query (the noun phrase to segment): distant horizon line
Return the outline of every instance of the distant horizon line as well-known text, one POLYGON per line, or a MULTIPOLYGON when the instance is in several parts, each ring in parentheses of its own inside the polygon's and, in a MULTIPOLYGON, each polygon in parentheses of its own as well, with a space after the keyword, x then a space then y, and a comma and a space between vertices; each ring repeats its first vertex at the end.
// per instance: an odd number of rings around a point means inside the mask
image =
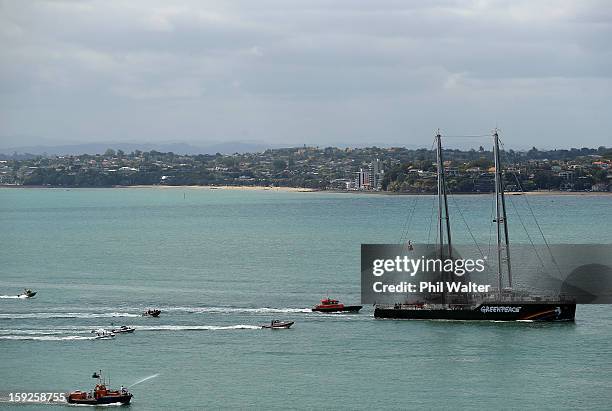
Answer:
MULTIPOLYGON (((145 152, 156 151, 163 153, 170 153, 185 155, 213 155, 218 153, 226 155, 237 154, 261 153, 267 150, 275 150, 309 148, 323 149, 327 148, 346 149, 364 149, 371 148, 390 149, 397 148, 409 150, 430 150, 431 148, 423 145, 411 144, 396 145, 392 144, 371 144, 347 145, 343 144, 333 145, 309 144, 308 143, 283 145, 279 144, 270 144, 241 141, 231 141, 231 142, 211 144, 207 146, 199 146, 192 143, 181 142, 167 143, 105 143, 97 142, 77 144, 40 145, 0 148, 0 155, 6 156, 17 155, 53 156, 72 155, 102 155, 108 150, 120 150, 128 154, 137 150, 145 152)), ((586 149, 592 150, 607 149, 612 148, 605 145, 598 146, 566 147, 542 147, 520 148, 506 147, 506 149, 518 152, 527 152, 535 148, 539 151, 566 151, 586 149)), ((451 147, 444 147, 445 150, 455 150, 464 151, 479 150, 482 146, 486 152, 492 150, 480 143, 473 146, 451 147)))
MULTIPOLYGON (((404 142, 393 141, 389 142, 380 141, 354 142, 341 141, 329 143, 305 142, 277 143, 254 139, 236 139, 224 141, 213 140, 207 141, 172 140, 150 141, 112 141, 72 142, 68 141, 56 143, 51 143, 46 139, 31 141, 32 136, 24 136, 21 144, 12 137, 0 136, 0 154, 64 155, 73 154, 93 154, 102 153, 108 149, 135 150, 148 151, 153 150, 189 154, 213 154, 217 152, 224 154, 262 152, 268 149, 274 149, 307 147, 363 148, 373 147, 386 148, 427 149, 430 143, 411 143, 409 138, 404 142), (1 144, 6 137, 6 143, 1 144)), ((471 136, 456 136, 452 134, 446 135, 441 135, 446 141, 445 147, 449 149, 468 150, 488 146, 487 135, 471 136), (473 139, 478 136, 478 140, 473 139)), ((537 143, 521 144, 514 145, 511 141, 507 141, 505 146, 508 150, 521 151, 528 151, 534 146, 540 150, 570 150, 574 148, 591 148, 608 147, 603 143, 572 147, 567 145, 555 146, 547 144, 538 148, 537 143)))

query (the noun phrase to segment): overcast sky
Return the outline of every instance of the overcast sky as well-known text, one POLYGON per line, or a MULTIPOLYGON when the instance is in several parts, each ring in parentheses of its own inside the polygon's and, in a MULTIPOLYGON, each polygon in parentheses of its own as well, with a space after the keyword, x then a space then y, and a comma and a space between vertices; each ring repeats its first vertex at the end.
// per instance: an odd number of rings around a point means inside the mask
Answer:
POLYGON ((94 142, 188 142, 199 144, 215 141, 250 140, 284 145, 307 144, 324 145, 378 143, 429 146, 436 127, 448 134, 481 134, 498 125, 508 147, 612 146, 612 1, 458 1, 354 0, 134 1, 46 1, 0 0, 0 146, 94 142))

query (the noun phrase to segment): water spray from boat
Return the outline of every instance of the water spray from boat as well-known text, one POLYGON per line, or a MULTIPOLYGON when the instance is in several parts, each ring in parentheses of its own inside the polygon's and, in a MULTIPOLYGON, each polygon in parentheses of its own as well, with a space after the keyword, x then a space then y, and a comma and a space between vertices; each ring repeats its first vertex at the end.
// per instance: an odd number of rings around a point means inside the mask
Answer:
POLYGON ((142 379, 127 387, 128 388, 130 388, 134 386, 142 383, 151 379, 155 378, 160 374, 153 374, 155 375, 151 375, 142 379))

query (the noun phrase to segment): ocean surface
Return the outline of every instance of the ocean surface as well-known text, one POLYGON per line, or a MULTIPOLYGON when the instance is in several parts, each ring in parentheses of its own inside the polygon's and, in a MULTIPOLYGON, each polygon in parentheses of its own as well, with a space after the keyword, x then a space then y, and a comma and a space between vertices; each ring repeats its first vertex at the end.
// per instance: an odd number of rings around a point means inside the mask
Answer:
MULTIPOLYGON (((612 402, 612 306, 578 306, 575 324, 564 324, 374 320, 371 305, 356 315, 310 313, 309 308, 328 293, 349 304, 359 303, 360 244, 431 240, 432 196, 403 196, 166 188, 132 188, 128 189, 0 189, 0 408, 41 409, 49 406, 16 406, 8 403, 9 392, 62 392, 93 387, 92 372, 102 369, 115 386, 129 386, 147 377, 156 376, 129 388, 135 394, 130 409, 475 409, 610 409, 612 402), (119 335, 113 340, 92 340, 90 330, 113 325, 137 326, 135 334, 119 335), (274 318, 297 322, 291 330, 263 330, 258 327, 274 318), (140 313, 151 306, 162 309, 160 318, 144 318, 140 313), (26 286, 39 292, 32 300, 15 298, 26 286)), ((508 196, 511 241, 537 240, 540 232, 530 214, 531 209, 550 243, 612 243, 612 196, 508 196)), ((490 242, 492 196, 454 196, 450 201, 455 241, 490 242)))

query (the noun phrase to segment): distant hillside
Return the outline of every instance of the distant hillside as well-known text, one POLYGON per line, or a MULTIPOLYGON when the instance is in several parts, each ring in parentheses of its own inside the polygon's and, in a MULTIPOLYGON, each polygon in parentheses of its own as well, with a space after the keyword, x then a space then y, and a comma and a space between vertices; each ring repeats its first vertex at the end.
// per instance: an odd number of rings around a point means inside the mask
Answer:
POLYGON ((38 145, 32 146, 28 146, 4 148, 0 148, 0 155, 11 156, 15 153, 21 154, 40 155, 68 155, 91 154, 102 154, 108 149, 121 150, 127 153, 137 150, 146 151, 172 152, 178 154, 215 154, 217 153, 226 154, 254 152, 262 152, 275 146, 261 143, 255 143, 235 141, 232 142, 211 144, 204 146, 197 146, 185 143, 167 143, 163 144, 143 143, 95 143, 49 146, 38 145))

